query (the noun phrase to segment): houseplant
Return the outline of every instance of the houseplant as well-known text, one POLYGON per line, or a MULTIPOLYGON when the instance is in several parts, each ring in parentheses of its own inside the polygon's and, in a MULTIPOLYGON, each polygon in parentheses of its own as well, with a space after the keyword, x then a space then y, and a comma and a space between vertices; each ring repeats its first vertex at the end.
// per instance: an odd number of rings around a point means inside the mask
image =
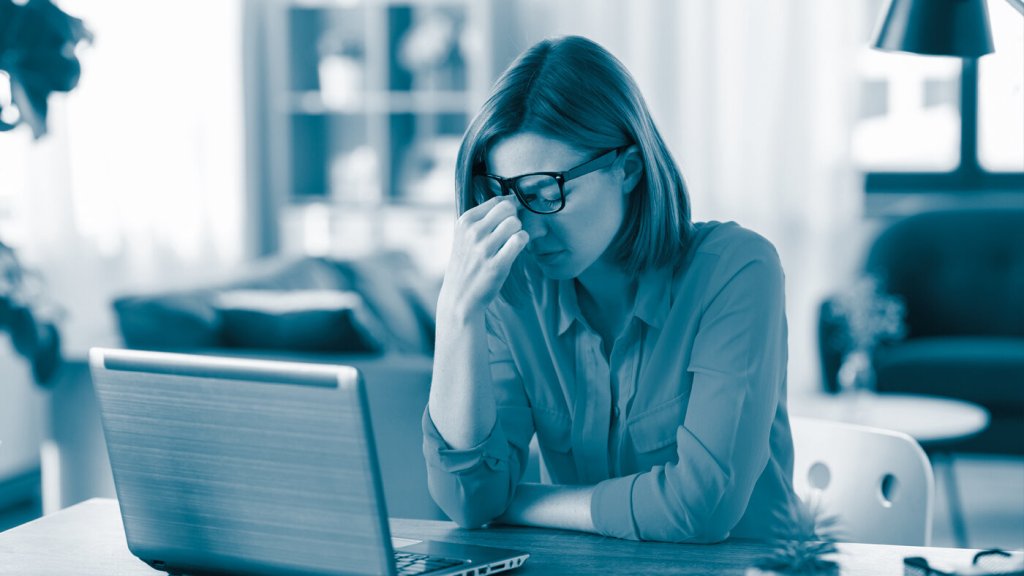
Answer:
MULTIPOLYGON (((91 35, 80 20, 65 13, 48 0, 0 0, 0 131, 9 131, 21 124, 29 125, 35 140, 45 135, 49 95, 53 92, 68 92, 77 85, 81 69, 74 51, 80 42, 91 40, 91 35)), ((51 382, 60 364, 60 338, 57 326, 62 311, 47 296, 39 276, 23 267, 12 248, 0 240, 0 332, 9 333, 14 350, 30 362, 35 380, 42 385, 51 382)))
POLYGON ((74 51, 80 42, 91 40, 91 35, 80 20, 65 13, 48 0, 28 0, 24 2, 0 0, 0 93, 9 92, 10 102, 0 101, 0 131, 10 130, 22 123, 29 125, 36 140, 46 134, 47 99, 52 92, 68 92, 77 85, 80 74, 80 65, 74 51))
POLYGON ((8 332, 14 349, 30 362, 35 380, 41 384, 50 383, 61 361, 59 332, 57 326, 63 311, 47 297, 40 278, 35 274, 23 268, 11 248, 0 241, 0 332, 8 332))
POLYGON ((784 532, 785 536, 777 541, 774 549, 770 554, 760 559, 745 571, 745 576, 839 576, 840 566, 836 558, 838 554, 837 542, 839 518, 825 513, 819 501, 812 498, 809 502, 801 500, 791 511, 784 532))

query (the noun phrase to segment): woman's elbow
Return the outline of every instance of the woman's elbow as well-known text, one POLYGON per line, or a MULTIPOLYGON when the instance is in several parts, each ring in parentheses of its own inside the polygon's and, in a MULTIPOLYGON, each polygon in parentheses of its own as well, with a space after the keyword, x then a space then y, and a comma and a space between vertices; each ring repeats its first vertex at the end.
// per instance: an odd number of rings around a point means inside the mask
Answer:
POLYGON ((475 529, 483 527, 495 518, 488 514, 483 514, 473 507, 463 506, 456 506, 454 507, 442 508, 446 515, 461 528, 468 529, 475 529))
POLYGON ((730 535, 731 529, 714 526, 706 527, 692 538, 689 542, 697 544, 716 544, 725 541, 730 535))
POLYGON ((702 544, 713 544, 722 542, 729 538, 733 530, 742 517, 742 510, 737 502, 733 502, 728 493, 722 498, 714 501, 715 505, 709 504, 705 511, 690 519, 690 537, 687 542, 702 544))
POLYGON ((494 494, 487 490, 468 490, 466 486, 456 480, 451 480, 443 486, 431 481, 428 482, 429 491, 434 501, 447 516, 460 527, 470 529, 480 528, 489 523, 503 513, 508 503, 508 499, 498 494, 494 494))
POLYGON ((712 490, 683 502, 669 514, 666 527, 668 532, 663 539, 680 543, 711 544, 726 541, 740 517, 732 512, 728 494, 712 490))
POLYGON ((728 538, 732 528, 732 524, 724 525, 711 515, 702 515, 698 517, 690 517, 686 523, 676 526, 675 533, 665 540, 681 543, 702 544, 714 544, 722 542, 728 538))

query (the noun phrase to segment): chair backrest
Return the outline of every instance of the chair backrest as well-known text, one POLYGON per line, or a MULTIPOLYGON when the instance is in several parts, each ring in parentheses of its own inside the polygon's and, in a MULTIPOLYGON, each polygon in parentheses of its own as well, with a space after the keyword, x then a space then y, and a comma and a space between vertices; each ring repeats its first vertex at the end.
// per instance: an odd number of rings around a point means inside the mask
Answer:
POLYGON ((884 279, 886 291, 902 296, 906 306, 907 338, 942 336, 1024 336, 1024 273, 1024 208, 1001 207, 988 209, 939 210, 915 214, 894 222, 875 239, 867 255, 865 270, 884 279))
POLYGON ((825 516, 837 517, 838 538, 843 541, 886 544, 925 546, 930 544, 934 496, 934 482, 931 464, 921 447, 912 437, 900 432, 830 421, 805 418, 792 418, 792 429, 795 453, 794 468, 794 489, 803 501, 816 503, 825 516))

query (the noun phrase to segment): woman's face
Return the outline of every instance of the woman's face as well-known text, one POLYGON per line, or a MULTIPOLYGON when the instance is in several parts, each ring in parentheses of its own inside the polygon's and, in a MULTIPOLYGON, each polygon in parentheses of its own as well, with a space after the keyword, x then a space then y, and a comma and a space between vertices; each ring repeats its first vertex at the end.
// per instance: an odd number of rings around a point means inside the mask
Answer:
MULTIPOLYGON (((525 257, 533 258, 547 277, 558 280, 576 278, 604 256, 623 221, 629 187, 624 185, 623 162, 620 158, 609 167, 565 182, 565 208, 554 214, 543 215, 534 213, 521 206, 518 215, 530 237, 525 257)), ((580 151, 561 141, 535 133, 523 132, 503 138, 492 146, 487 161, 487 173, 507 178, 535 172, 563 172, 592 159, 595 153, 580 151)))

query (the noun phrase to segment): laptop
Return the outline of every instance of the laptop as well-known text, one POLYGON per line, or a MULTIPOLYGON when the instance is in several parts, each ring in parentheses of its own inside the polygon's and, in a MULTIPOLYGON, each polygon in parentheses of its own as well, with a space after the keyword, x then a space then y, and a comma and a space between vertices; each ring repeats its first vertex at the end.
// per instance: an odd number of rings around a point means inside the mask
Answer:
POLYGON ((520 567, 530 554, 518 551, 450 543, 391 538, 365 388, 359 371, 353 367, 168 353, 94 348, 90 352, 90 367, 98 400, 128 547, 132 553, 153 568, 173 574, 232 574, 325 576, 347 574, 412 574, 481 576, 520 567))

